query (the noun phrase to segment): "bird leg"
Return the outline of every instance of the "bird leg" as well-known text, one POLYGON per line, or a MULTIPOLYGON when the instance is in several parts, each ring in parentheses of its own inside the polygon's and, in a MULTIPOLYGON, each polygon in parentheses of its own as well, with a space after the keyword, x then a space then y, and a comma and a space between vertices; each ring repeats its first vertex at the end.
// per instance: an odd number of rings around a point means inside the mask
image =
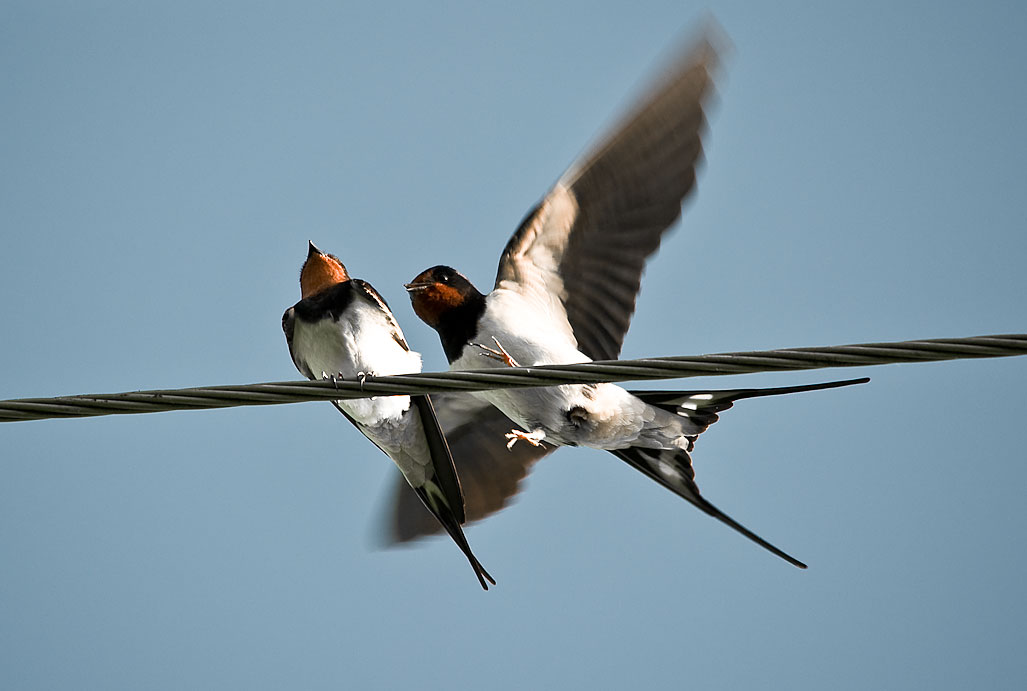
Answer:
POLYGON ((496 337, 491 337, 498 349, 494 349, 479 343, 470 344, 483 350, 481 354, 486 357, 502 362, 510 367, 519 367, 520 365, 514 360, 500 343, 496 337))
POLYGON ((517 429, 513 429, 504 436, 508 439, 507 446, 508 450, 512 450, 515 443, 520 440, 524 440, 532 445, 537 447, 542 445, 542 441, 546 436, 545 431, 541 429, 537 429, 529 433, 517 429))

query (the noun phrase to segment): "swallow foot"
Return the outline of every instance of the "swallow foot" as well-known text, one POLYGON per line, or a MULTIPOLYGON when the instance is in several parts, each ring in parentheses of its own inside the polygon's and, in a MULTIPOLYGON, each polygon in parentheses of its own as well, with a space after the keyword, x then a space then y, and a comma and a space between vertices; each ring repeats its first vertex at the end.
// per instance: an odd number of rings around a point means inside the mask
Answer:
POLYGON ((331 380, 333 383, 336 389, 338 389, 338 382, 344 379, 342 372, 339 372, 338 375, 334 374, 330 375, 324 371, 322 371, 321 376, 322 380, 331 380))
POLYGON ((502 362, 510 367, 518 367, 520 366, 504 348, 497 338, 491 337, 496 345, 496 349, 484 345, 479 343, 470 344, 484 351, 481 354, 485 357, 502 362))
POLYGON ((537 447, 542 445, 542 442, 546 435, 544 430, 538 429, 531 432, 526 432, 516 429, 512 429, 509 433, 505 434, 505 438, 508 439, 507 446, 508 450, 512 450, 515 443, 520 440, 524 440, 532 445, 537 447))
MULTIPOLYGON (((360 386, 360 390, 363 391, 364 389, 364 384, 367 378, 369 377, 373 378, 377 376, 377 373, 373 371, 360 371, 356 373, 356 378, 358 379, 360 386)), ((375 400, 376 397, 372 396, 369 400, 375 400)))

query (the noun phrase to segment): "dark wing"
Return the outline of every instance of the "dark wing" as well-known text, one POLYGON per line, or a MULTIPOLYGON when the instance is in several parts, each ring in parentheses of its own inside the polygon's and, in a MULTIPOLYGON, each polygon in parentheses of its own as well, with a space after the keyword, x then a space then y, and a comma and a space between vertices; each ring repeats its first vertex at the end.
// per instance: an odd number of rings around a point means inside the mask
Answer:
POLYGON ((291 357, 297 369, 301 374, 309 379, 314 378, 311 372, 297 360, 293 350, 293 342, 295 319, 295 307, 289 307, 282 316, 282 327, 285 334, 291 357))
MULTIPOLYGON (((438 418, 446 435, 463 491, 466 518, 469 523, 480 520, 502 509, 518 491, 531 466, 539 459, 553 450, 551 446, 536 447, 521 443, 508 450, 504 436, 514 424, 497 409, 466 394, 433 394, 433 399, 438 418)), ((397 478, 389 500, 385 540, 390 543, 408 542, 423 536, 438 533, 441 526, 423 507, 418 497, 402 478, 397 478)))
POLYGON ((391 310, 382 296, 375 290, 371 284, 360 279, 351 279, 352 285, 358 289, 358 295, 369 301, 383 311, 386 316, 392 330, 392 336, 401 347, 408 351, 410 349, 396 320, 391 310))
POLYGON ((543 308, 558 316, 562 310, 580 350, 592 359, 616 359, 630 322, 646 259, 659 247, 662 235, 680 217, 682 201, 695 185, 695 170, 702 157, 701 137, 705 124, 703 105, 712 91, 711 73, 717 60, 712 27, 669 64, 661 76, 615 127, 582 157, 562 177, 511 238, 501 258, 496 286, 517 290, 538 300, 543 308))

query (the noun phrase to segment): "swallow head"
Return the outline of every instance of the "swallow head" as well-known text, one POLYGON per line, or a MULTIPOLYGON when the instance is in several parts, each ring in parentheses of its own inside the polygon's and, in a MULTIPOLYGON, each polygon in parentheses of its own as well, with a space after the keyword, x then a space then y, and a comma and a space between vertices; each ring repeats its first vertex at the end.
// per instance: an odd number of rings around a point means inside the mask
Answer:
POLYGON ((428 325, 436 329, 446 316, 468 304, 483 299, 482 295, 467 278, 451 267, 445 266, 436 266, 422 272, 409 283, 405 284, 415 313, 428 325))
POLYGON ((308 249, 308 254, 301 270, 300 281, 302 298, 307 298, 335 285, 351 279, 345 267, 337 257, 323 252, 310 241, 308 249))

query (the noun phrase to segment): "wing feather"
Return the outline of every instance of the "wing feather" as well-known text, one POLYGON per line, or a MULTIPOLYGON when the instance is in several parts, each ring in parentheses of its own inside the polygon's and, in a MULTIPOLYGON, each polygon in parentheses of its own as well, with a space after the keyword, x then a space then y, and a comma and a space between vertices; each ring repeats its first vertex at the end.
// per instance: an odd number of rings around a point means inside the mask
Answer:
POLYGON ((352 279, 353 285, 360 289, 362 296, 373 304, 377 305, 384 313, 392 331, 392 337, 403 349, 409 351, 410 349, 405 339, 401 329, 386 301, 373 287, 370 283, 360 279, 352 279))
POLYGON ((657 250, 663 235, 680 217, 682 202, 695 186, 695 170, 702 160, 702 134, 705 128, 704 104, 714 89, 711 74, 716 66, 715 30, 711 27, 686 50, 681 51, 653 85, 617 125, 569 169, 521 225, 503 252, 495 286, 514 289, 543 301, 551 313, 565 318, 567 331, 575 338, 579 349, 592 359, 616 359, 632 316, 646 260, 657 250))

